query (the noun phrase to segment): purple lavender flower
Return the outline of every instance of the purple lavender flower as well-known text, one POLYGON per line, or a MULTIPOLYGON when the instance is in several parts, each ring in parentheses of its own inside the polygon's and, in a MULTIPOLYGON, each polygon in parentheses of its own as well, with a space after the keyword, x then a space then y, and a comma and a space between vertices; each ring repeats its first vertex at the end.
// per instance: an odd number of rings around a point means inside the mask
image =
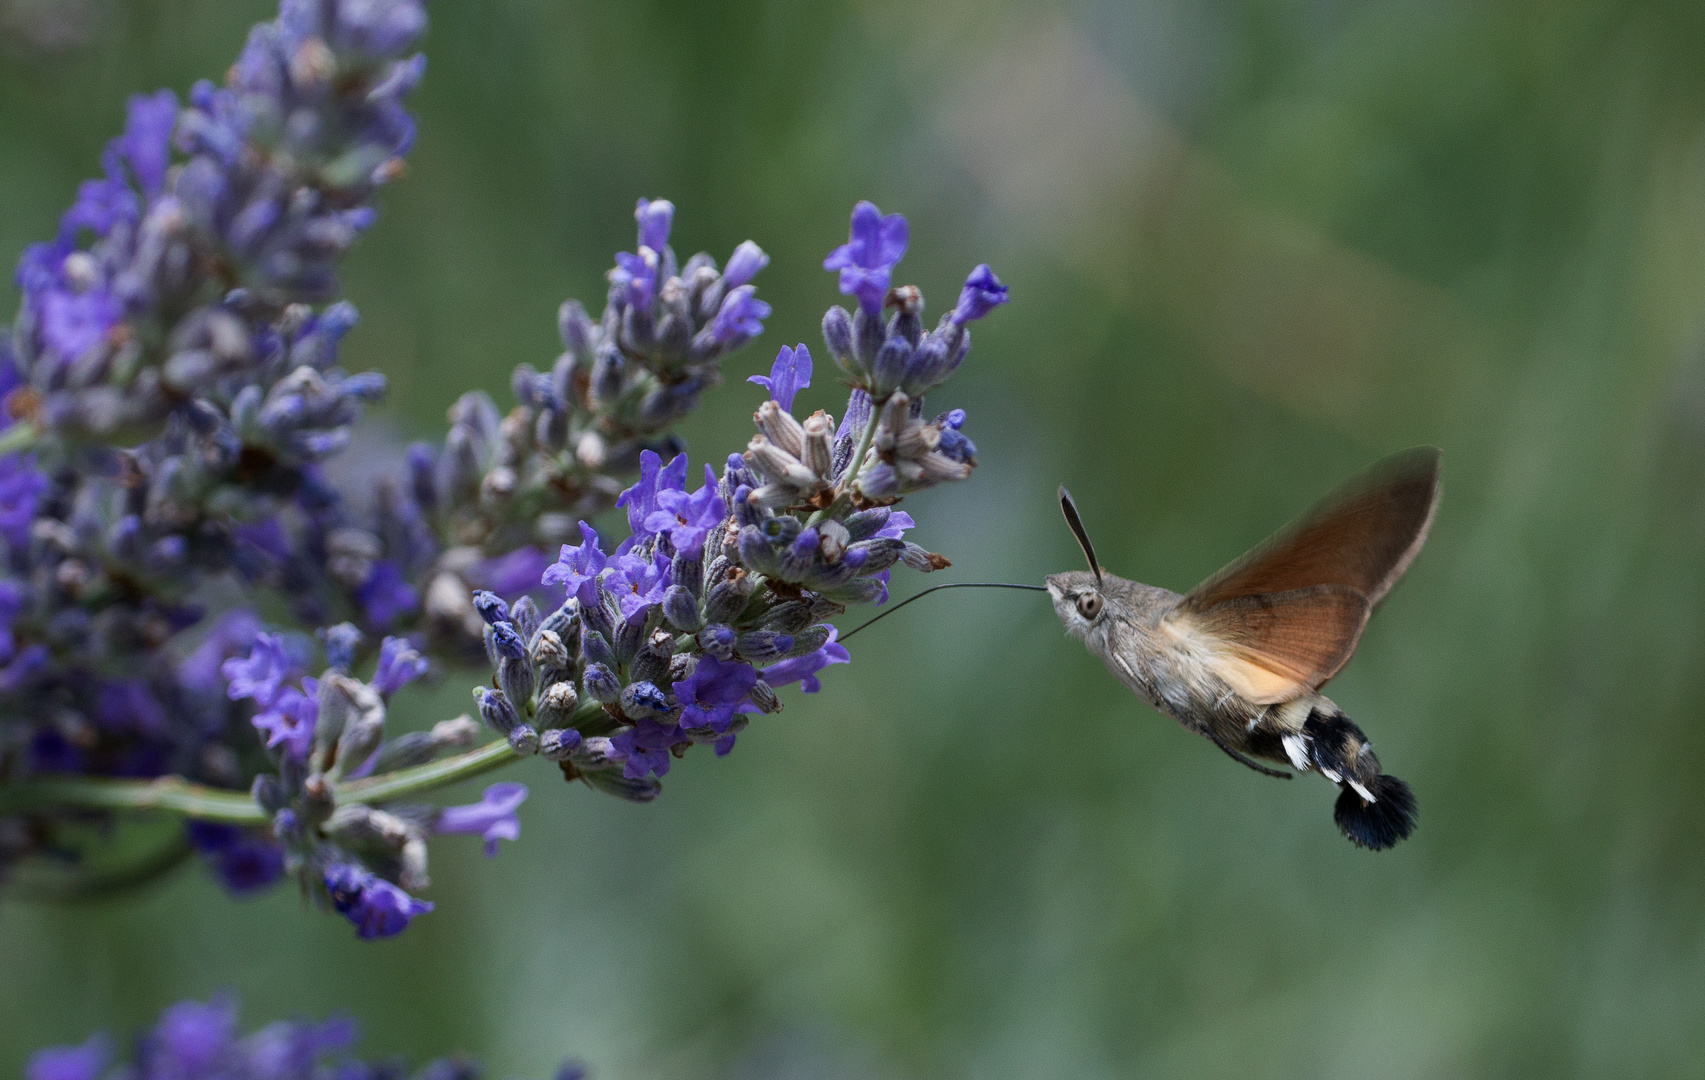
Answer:
POLYGON ((234 826, 190 820, 186 825, 186 834, 193 847, 207 857, 209 864, 229 892, 238 895, 247 895, 269 887, 284 875, 284 850, 276 843, 234 826))
POLYGON ((822 688, 816 673, 831 665, 850 662, 850 654, 846 648, 835 641, 837 630, 831 627, 828 641, 821 648, 803 656, 787 659, 763 669, 762 674, 764 681, 774 688, 798 681, 803 693, 818 693, 822 688))
POLYGON ((627 554, 612 559, 600 583, 603 589, 615 597, 624 620, 631 623, 641 621, 650 607, 662 602, 665 593, 672 582, 670 574, 670 558, 662 551, 649 558, 627 554))
POLYGON ((794 400, 798 392, 811 386, 812 360, 806 345, 800 344, 796 348, 782 347, 777 356, 769 376, 756 375, 749 377, 747 381, 764 387, 784 411, 792 412, 794 400))
POLYGON ((505 554, 485 560, 475 567, 470 576, 473 583, 502 596, 514 596, 538 588, 550 562, 548 557, 539 547, 527 545, 505 554))
POLYGON ((627 305, 642 311, 649 311, 654 297, 659 266, 657 253, 649 248, 643 246, 637 254, 623 252, 616 256, 617 267, 609 273, 612 286, 623 296, 627 305))
POLYGON ((479 803, 443 808, 434 826, 439 834, 479 834, 484 837, 486 857, 494 857, 498 852, 499 840, 518 840, 520 833, 520 824, 516 811, 528 795, 528 787, 519 783, 497 783, 486 788, 479 803))
POLYGON ((867 201, 860 201, 852 213, 849 242, 833 250, 823 263, 825 270, 840 270, 839 288, 842 294, 856 296, 862 309, 871 317, 880 317, 889 285, 892 268, 902 259, 908 243, 908 223, 900 214, 883 216, 875 205, 867 201))
POLYGON ((390 560, 379 560, 373 564, 372 572, 356 593, 356 598, 362 607, 369 625, 380 630, 387 629, 399 619, 414 612, 419 606, 419 595, 416 589, 406 580, 397 564, 390 560))
MULTIPOLYGON (((683 491, 689 465, 685 454, 676 455, 665 468, 660 456, 652 450, 644 450, 640 456, 641 477, 637 482, 621 493, 616 502, 618 508, 626 508, 631 532, 630 545, 650 535, 645 526, 647 519, 660 508, 656 498, 661 490, 683 491)), ((618 547, 619 552, 627 549, 618 547)))
POLYGON ((682 738, 679 725, 671 719, 641 719, 630 729, 611 738, 611 744, 624 763, 624 776, 630 780, 640 780, 649 775, 664 776, 669 771, 671 760, 669 748, 682 738))
POLYGON ((29 1060, 25 1068, 26 1080, 97 1080, 110 1060, 111 1050, 108 1038, 103 1034, 96 1034, 81 1045, 50 1047, 36 1052, 29 1060))
POLYGON ((157 737, 166 734, 168 727, 167 712, 144 680, 131 678, 106 681, 100 688, 93 710, 97 722, 108 731, 116 733, 131 733, 157 737))
POLYGON ((569 597, 578 599, 583 608, 591 608, 598 603, 597 582, 607 564, 607 557, 601 548, 599 536, 587 522, 581 520, 579 527, 582 542, 579 546, 562 545, 558 561, 545 569, 541 580, 544 585, 561 584, 569 597))
POLYGON ((338 864, 324 873, 324 882, 335 910, 357 927, 359 937, 365 940, 392 936, 403 931, 414 918, 433 910, 434 904, 413 897, 395 885, 354 864, 338 864))
POLYGON ((653 535, 667 535, 675 552, 694 559, 701 555, 706 536, 727 518, 727 507, 719 491, 715 473, 708 464, 705 468, 705 484, 697 491, 689 494, 682 490, 660 489, 655 496, 656 510, 649 514, 644 521, 644 532, 653 535))
POLYGON ((208 1003, 185 1001, 171 1006, 163 1013, 148 1042, 149 1072, 157 1076, 197 1077, 205 1074, 233 1048, 236 1024, 236 1003, 229 998, 216 998, 208 1003))
POLYGON ((708 329, 711 339, 717 344, 726 348, 733 348, 762 333, 762 321, 772 313, 770 305, 755 297, 755 288, 748 284, 736 287, 727 294, 708 329))
POLYGON ((49 486, 47 478, 35 468, 33 455, 12 454, 0 457, 0 534, 14 553, 22 553, 28 549, 31 525, 35 517, 41 496, 45 494, 49 486))
POLYGON ((261 633, 255 636, 251 652, 245 660, 233 657, 224 661, 220 670, 229 685, 227 692, 231 700, 253 699, 260 708, 269 708, 277 698, 284 680, 289 676, 292 665, 281 635, 261 633))
POLYGON ((720 734, 726 731, 740 704, 746 701, 758 678, 756 671, 748 664, 736 661, 720 661, 713 655, 702 656, 686 680, 673 683, 672 689, 682 709, 679 723, 682 728, 690 730, 707 728, 720 734))
POLYGON ((954 324, 960 325, 983 318, 996 307, 1008 302, 1008 288, 999 281, 987 264, 979 264, 967 278, 951 318, 954 324))
POLYGON ((430 669, 430 662, 418 652, 408 638, 386 637, 382 642, 377 670, 371 686, 384 697, 388 698, 409 682, 427 673, 430 669))
POLYGON ((286 754, 296 760, 305 760, 312 745, 318 714, 318 680, 306 675, 301 682, 302 688, 285 687, 278 692, 266 709, 256 714, 251 720, 255 728, 265 734, 267 748, 283 747, 286 754))

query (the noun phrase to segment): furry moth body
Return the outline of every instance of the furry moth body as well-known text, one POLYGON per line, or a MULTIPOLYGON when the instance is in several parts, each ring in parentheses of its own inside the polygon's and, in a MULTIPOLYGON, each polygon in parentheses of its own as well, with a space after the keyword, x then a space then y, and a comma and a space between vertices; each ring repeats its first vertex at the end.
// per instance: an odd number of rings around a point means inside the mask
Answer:
POLYGON ((1341 789, 1333 816, 1349 840, 1373 851, 1388 848, 1411 834, 1416 806, 1408 785, 1384 773, 1365 733, 1319 690, 1352 656, 1373 608, 1408 568, 1425 541, 1439 492, 1440 451, 1426 446, 1394 454, 1360 473, 1277 534, 1184 595, 1106 574, 1100 567, 1069 493, 1060 488, 1062 507, 1090 562, 1091 570, 1056 574, 1045 579, 1056 611, 1066 627, 1135 695, 1257 771, 1287 778, 1291 774, 1262 765, 1254 758, 1319 773, 1341 789))

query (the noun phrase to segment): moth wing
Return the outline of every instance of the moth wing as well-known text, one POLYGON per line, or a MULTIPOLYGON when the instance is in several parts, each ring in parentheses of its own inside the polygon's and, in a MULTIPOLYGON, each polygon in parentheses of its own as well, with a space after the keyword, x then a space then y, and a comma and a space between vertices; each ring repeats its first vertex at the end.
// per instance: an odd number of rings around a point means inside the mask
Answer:
POLYGON ((1309 588, 1229 598, 1201 611, 1180 603, 1163 621, 1167 629, 1186 643, 1188 650, 1239 694, 1255 704, 1273 704, 1291 700, 1320 687, 1346 663, 1354 651, 1372 608, 1366 595, 1346 585, 1322 585, 1309 588))
POLYGON ((1212 669, 1252 702, 1266 704, 1286 701, 1323 686, 1351 658, 1372 609, 1411 565, 1425 541, 1437 505, 1441 457, 1438 448, 1418 447, 1391 455, 1356 475, 1289 525, 1188 593, 1166 618, 1171 629, 1190 638, 1212 669))
POLYGON ((1418 447, 1393 454, 1357 474, 1284 528, 1192 590, 1182 603, 1200 612, 1228 599, 1328 585, 1346 585, 1359 591, 1375 606, 1409 567, 1425 542, 1437 505, 1442 454, 1436 447, 1418 447))

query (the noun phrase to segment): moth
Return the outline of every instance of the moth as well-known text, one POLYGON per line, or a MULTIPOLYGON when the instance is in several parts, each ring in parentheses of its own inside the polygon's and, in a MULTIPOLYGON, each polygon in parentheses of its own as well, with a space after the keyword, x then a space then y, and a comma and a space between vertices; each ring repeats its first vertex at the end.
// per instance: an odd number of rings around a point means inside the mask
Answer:
POLYGON ((1408 784, 1383 772, 1366 734, 1320 691, 1350 660, 1374 608, 1403 575, 1424 545, 1438 503, 1441 451, 1421 446, 1387 457, 1352 478, 1286 527, 1184 595, 1105 573, 1097 559, 1075 504, 1064 486, 1058 490, 1063 511, 1088 560, 1091 570, 1054 574, 1044 579, 1058 616, 1118 680, 1149 705, 1213 742, 1230 757, 1266 775, 1288 778, 1293 774, 1260 763, 1264 760, 1318 773, 1340 788, 1333 817, 1346 838, 1365 849, 1385 850, 1412 833, 1417 807, 1408 784))

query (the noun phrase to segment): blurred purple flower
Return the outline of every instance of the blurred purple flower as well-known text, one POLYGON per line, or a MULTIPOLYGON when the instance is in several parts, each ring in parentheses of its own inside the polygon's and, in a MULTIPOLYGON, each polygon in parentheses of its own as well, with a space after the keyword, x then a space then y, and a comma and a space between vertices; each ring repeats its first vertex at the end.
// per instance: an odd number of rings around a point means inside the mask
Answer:
POLYGON ((479 834, 484 837, 486 857, 493 857, 497 854, 500 840, 517 840, 520 834, 520 825, 516 811, 528 796, 528 787, 519 783, 505 782, 486 787, 479 803, 443 808, 434 827, 436 832, 443 834, 479 834))

